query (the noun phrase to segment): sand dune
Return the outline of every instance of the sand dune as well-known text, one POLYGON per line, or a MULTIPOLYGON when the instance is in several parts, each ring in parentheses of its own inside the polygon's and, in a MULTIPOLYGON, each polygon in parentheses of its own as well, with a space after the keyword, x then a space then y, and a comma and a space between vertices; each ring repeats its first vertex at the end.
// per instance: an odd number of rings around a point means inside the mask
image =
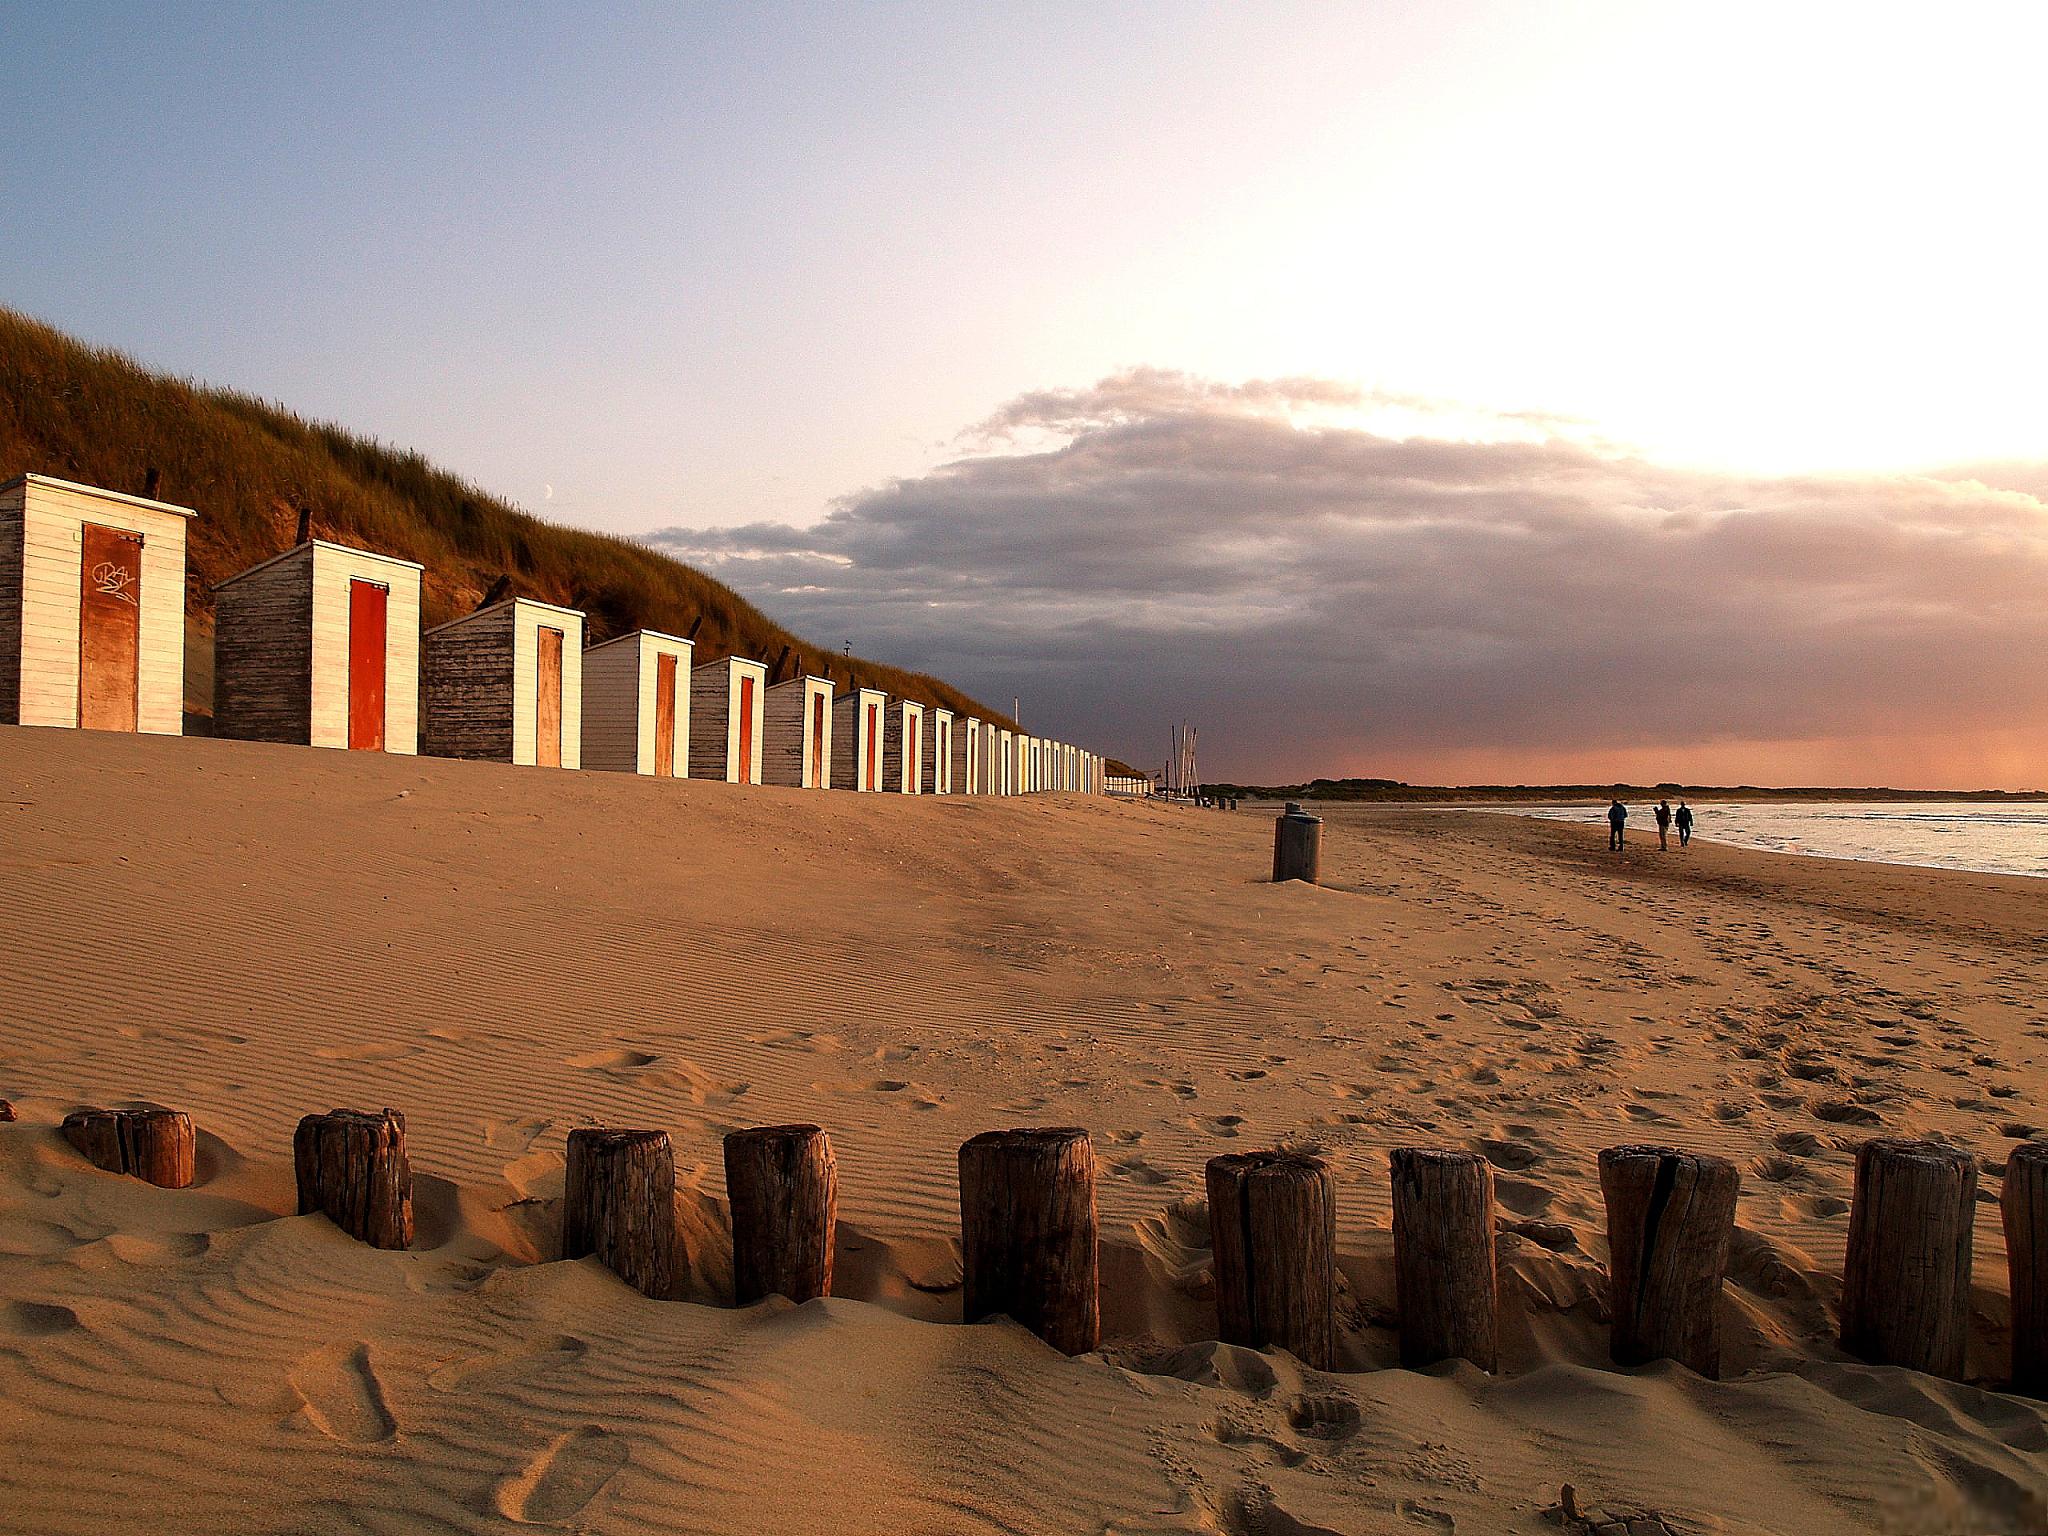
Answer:
POLYGON ((2048 1410, 1999 1392, 2008 1305, 1994 1199, 2005 1150, 2048 1123, 2048 884, 1694 849, 1609 858, 1585 828, 1448 812, 1361 808, 1329 818, 1325 889, 1262 885, 1271 821, 1054 796, 1004 801, 818 795, 239 745, 0 730, 0 1088, 21 1118, 0 1128, 0 1529, 257 1531, 1544 1532, 1566 1481, 1586 1512, 1673 1531, 1992 1532, 2048 1530, 2048 1410), (1983 1162, 1970 1385, 1860 1365, 1831 1344, 1854 1145, 1875 1132, 1944 1135, 1983 1162), (1105 1350, 1068 1362, 1009 1324, 959 1327, 955 1148, 974 1131, 1032 1122, 1090 1126, 1102 1166, 1105 1350), (1607 1367, 1598 1147, 1648 1138, 1724 1153, 1745 1176, 1723 1326, 1729 1380, 1607 1367), (1342 1371, 1215 1345, 1200 1169, 1214 1153, 1286 1141, 1322 1150, 1340 1178, 1342 1371), (1385 1149, 1409 1140, 1482 1149, 1499 1171, 1505 1301, 1502 1373, 1396 1371, 1385 1149), (840 1296, 730 1310, 719 1135, 789 1118, 825 1124, 841 1166, 840 1296), (590 1263, 553 1262, 566 1131, 590 1123, 662 1125, 675 1139, 689 1271, 682 1302, 647 1301, 590 1263), (292 1211, 290 1134, 305 1111, 390 1104, 408 1113, 420 1213, 415 1252, 375 1253, 292 1211), (77 1104, 132 1101, 186 1108, 202 1127, 197 1186, 164 1192, 88 1168, 53 1128, 77 1104))

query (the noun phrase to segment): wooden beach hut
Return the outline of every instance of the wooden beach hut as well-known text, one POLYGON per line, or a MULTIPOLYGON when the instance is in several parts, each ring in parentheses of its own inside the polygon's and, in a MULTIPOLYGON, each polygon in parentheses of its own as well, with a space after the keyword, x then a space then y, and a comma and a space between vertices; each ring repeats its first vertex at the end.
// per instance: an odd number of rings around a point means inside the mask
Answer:
POLYGON ((965 795, 980 794, 981 741, 983 724, 977 717, 967 716, 958 720, 954 736, 951 762, 953 791, 965 795))
POLYGON ((582 766, 588 769, 678 778, 689 775, 692 661, 692 641, 662 632, 637 630, 586 649, 582 660, 582 766))
POLYGON ((421 567, 418 563, 321 540, 308 540, 215 586, 214 733, 222 737, 343 749, 415 754, 419 741, 421 567))
POLYGON ((579 611, 515 596, 427 631, 422 640, 422 751, 437 756, 491 760, 526 766, 578 768, 581 760, 581 688, 584 617, 579 611))
POLYGON ((995 793, 1008 796, 1015 793, 1016 737, 1014 732, 1006 728, 998 728, 997 735, 998 750, 994 760, 996 773, 995 793))
POLYGON ((763 705, 764 783, 791 787, 825 789, 832 786, 834 687, 828 676, 800 675, 766 689, 763 705))
POLYGON ((923 759, 921 765, 921 785, 924 792, 932 794, 950 794, 954 792, 952 769, 955 717, 950 710, 934 707, 926 710, 926 721, 923 733, 923 759))
POLYGON ((0 485, 0 723, 179 735, 183 728, 186 546, 191 509, 35 474, 26 474, 0 485))
POLYGON ((832 787, 862 792, 879 792, 882 787, 882 755, 887 695, 880 690, 862 687, 838 696, 832 707, 832 787))
POLYGON ((981 750, 979 777, 979 794, 994 795, 1001 793, 1000 730, 993 721, 983 721, 980 734, 981 750))
POLYGON ((883 786, 890 792, 917 794, 922 792, 922 767, 926 756, 924 739, 926 708, 920 702, 904 698, 895 699, 885 716, 887 722, 884 741, 883 786))
POLYGON ((690 746, 689 776, 725 782, 758 784, 762 782, 763 723, 761 701, 766 689, 767 669, 763 663, 740 657, 727 657, 695 667, 691 675, 690 746))

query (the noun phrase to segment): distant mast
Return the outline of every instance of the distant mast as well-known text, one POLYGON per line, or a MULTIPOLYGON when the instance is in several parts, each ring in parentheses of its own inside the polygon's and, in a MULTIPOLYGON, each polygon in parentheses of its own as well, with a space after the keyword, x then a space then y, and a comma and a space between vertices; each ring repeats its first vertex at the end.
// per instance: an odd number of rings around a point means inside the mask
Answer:
POLYGON ((1190 724, 1172 727, 1169 758, 1163 776, 1163 789, 1168 798, 1194 798, 1200 783, 1196 761, 1196 747, 1198 728, 1190 724))

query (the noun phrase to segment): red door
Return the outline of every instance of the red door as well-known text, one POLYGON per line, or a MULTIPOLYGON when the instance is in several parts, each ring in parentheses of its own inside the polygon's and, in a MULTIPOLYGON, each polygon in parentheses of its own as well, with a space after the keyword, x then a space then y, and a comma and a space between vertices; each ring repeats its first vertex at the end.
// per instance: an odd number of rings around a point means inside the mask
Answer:
POLYGON ((751 675, 742 674, 740 681, 738 783, 752 783, 754 698, 755 680, 751 675))
POLYGON ((821 692, 813 694, 812 703, 811 738, 811 762, 812 766, 809 787, 823 788, 825 769, 825 695, 821 692))
POLYGON ((658 655, 655 712, 654 775, 674 777, 676 696, 678 661, 673 654, 658 655))
POLYGON ((878 706, 869 703, 866 714, 865 745, 865 778, 858 788, 871 791, 876 785, 877 771, 878 706))
POLYGON ((143 544, 141 535, 88 523, 82 526, 78 719, 81 728, 133 732, 138 729, 141 563, 143 544))
POLYGON ((537 669, 535 763, 545 767, 560 767, 562 762, 563 668, 564 631, 543 626, 537 630, 537 669))
POLYGON ((350 750, 381 751, 385 749, 388 588, 382 584, 354 578, 349 583, 348 717, 347 745, 350 750))

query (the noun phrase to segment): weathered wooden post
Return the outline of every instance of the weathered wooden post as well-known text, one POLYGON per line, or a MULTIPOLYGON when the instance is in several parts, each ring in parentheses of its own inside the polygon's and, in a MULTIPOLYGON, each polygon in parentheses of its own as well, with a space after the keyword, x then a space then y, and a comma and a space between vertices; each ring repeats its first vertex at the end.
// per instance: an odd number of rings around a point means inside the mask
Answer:
POLYGON ((988 1131, 968 1140, 958 1153, 963 1243, 963 1316, 970 1323, 995 1314, 1005 1314, 1069 1356, 1093 1350, 1099 1342, 1098 1251, 1094 1154, 1087 1132, 1079 1127, 988 1131))
POLYGON ((1936 1142, 1880 1138, 1865 1142, 1858 1150, 1844 1279, 1840 1337, 1844 1349, 1874 1363, 1897 1365, 1959 1380, 1965 1363, 1976 1171, 1969 1153, 1936 1142))
POLYGON ((1393 1198, 1393 1230, 1401 1365, 1414 1370, 1450 1358, 1462 1358, 1490 1373, 1497 1365, 1498 1321, 1493 1172, 1485 1157, 1472 1152, 1404 1146, 1390 1151, 1393 1198))
POLYGON ((2048 1396, 2048 1143, 2028 1142, 2015 1149, 2008 1158, 2000 1204, 2008 1254, 2012 1314, 2011 1373, 2013 1390, 2036 1396, 2048 1396))
POLYGON ((1718 1378, 1720 1359, 1716 1313, 1725 1275, 1739 1183, 1738 1171, 1728 1159, 1655 1146, 1625 1145, 1602 1149, 1597 1163, 1606 1207, 1610 1260, 1610 1358, 1624 1367, 1668 1357, 1709 1378, 1718 1378))
POLYGON ((94 1165, 106 1171, 133 1176, 162 1188, 186 1188, 195 1177, 195 1134, 189 1115, 169 1109, 117 1109, 85 1108, 65 1116, 60 1133, 94 1165))
POLYGON ((382 1250, 409 1248, 414 1234, 412 1188, 403 1114, 388 1108, 378 1113, 342 1109, 303 1117, 293 1137, 299 1214, 324 1213, 341 1231, 382 1250))
POLYGON ((1219 1331, 1221 1341, 1258 1348, 1283 1347, 1314 1368, 1330 1369, 1334 1360, 1335 1218, 1334 1182, 1324 1160, 1310 1155, 1278 1150, 1216 1156, 1207 1163, 1206 1175, 1219 1331))
POLYGON ((1274 883, 1295 880, 1319 883, 1321 819, 1305 812, 1300 802, 1288 802, 1283 814, 1276 819, 1273 870, 1274 883))
POLYGON ((735 1302, 742 1307, 773 1293, 799 1303, 831 1294, 836 1216, 836 1162, 826 1133, 814 1124, 796 1124, 738 1130, 723 1138, 732 1233, 735 1302))
POLYGON ((670 1140, 665 1130, 573 1129, 567 1139, 563 1213, 562 1258, 574 1259, 593 1254, 625 1282, 652 1298, 667 1299, 674 1288, 676 1236, 674 1160, 670 1140))

